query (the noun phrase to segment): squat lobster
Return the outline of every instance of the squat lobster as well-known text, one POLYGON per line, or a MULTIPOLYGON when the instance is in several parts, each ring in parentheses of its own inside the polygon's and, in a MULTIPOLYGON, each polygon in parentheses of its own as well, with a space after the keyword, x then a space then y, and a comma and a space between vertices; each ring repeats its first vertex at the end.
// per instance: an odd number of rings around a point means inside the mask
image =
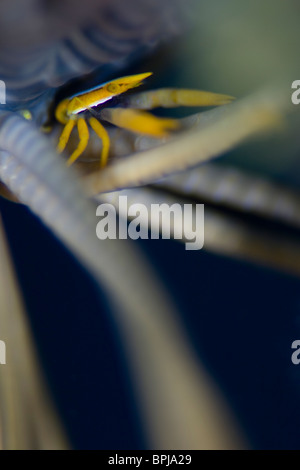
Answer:
MULTIPOLYGON (((89 131, 84 115, 84 111, 91 111, 92 107, 102 106, 99 118, 120 127, 140 134, 144 134, 156 137, 162 137, 167 135, 173 130, 179 128, 177 119, 159 118, 143 110, 147 110, 159 107, 170 108, 180 106, 211 106, 227 104, 234 100, 231 96, 196 90, 182 89, 162 89, 144 92, 128 96, 124 102, 127 108, 117 107, 113 108, 103 107, 109 100, 123 94, 127 91, 142 84, 152 73, 149 72, 120 78, 107 82, 96 87, 65 99, 59 103, 55 111, 55 118, 65 126, 59 139, 57 149, 58 153, 63 152, 68 142, 75 124, 77 124, 79 139, 78 145, 67 161, 68 166, 76 161, 86 148, 89 138, 89 131)), ((102 141, 101 167, 105 166, 108 158, 110 143, 109 136, 104 126, 95 117, 89 116, 88 123, 102 141)))

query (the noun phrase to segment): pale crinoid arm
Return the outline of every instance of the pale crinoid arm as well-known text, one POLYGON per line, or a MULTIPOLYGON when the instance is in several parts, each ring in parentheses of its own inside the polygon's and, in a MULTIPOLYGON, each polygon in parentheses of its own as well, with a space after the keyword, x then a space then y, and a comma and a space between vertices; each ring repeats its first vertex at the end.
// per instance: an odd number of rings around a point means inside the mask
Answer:
POLYGON ((37 354, 31 330, 13 268, 1 219, 0 220, 0 316, 1 348, 0 366, 1 370, 0 379, 0 395, 1 399, 0 418, 0 449, 9 450, 54 450, 65 449, 69 447, 64 431, 51 397, 47 390, 40 363, 37 359, 37 354), (8 353, 6 358, 6 348, 8 353))

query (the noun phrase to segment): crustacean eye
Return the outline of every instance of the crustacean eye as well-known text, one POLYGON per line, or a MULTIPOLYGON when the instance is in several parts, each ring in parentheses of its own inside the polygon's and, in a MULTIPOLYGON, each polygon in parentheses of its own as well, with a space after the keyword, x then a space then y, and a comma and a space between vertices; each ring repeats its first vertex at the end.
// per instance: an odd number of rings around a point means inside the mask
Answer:
POLYGON ((110 83, 107 85, 107 89, 110 93, 117 94, 121 92, 121 86, 118 84, 114 83, 110 83))

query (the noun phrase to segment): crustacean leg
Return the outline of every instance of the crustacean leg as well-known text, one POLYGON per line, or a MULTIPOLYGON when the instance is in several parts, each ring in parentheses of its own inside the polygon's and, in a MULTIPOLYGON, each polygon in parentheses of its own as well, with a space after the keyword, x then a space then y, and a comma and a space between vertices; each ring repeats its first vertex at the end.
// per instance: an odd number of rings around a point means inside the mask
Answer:
POLYGON ((156 137, 163 137, 168 135, 171 131, 176 129, 179 127, 179 123, 175 119, 163 118, 159 118, 147 112, 132 109, 120 108, 105 108, 100 113, 100 118, 117 126, 140 134, 144 134, 156 137))
POLYGON ((96 119, 94 117, 90 117, 92 118, 89 118, 89 123, 102 142, 101 163, 100 161, 101 167, 107 166, 106 165, 107 161, 109 152, 110 142, 109 136, 106 130, 102 124, 96 119))
POLYGON ((143 92, 134 94, 123 99, 123 103, 126 108, 106 108, 100 111, 99 117, 117 126, 140 134, 144 134, 156 137, 163 137, 168 135, 173 131, 179 128, 179 124, 176 119, 164 118, 160 118, 141 110, 147 110, 160 107, 169 108, 184 106, 198 107, 201 106, 217 106, 231 103, 234 98, 228 95, 219 94, 198 90, 167 88, 143 92))
POLYGON ((71 155, 67 161, 67 166, 69 166, 75 162, 84 151, 86 148, 88 143, 89 137, 89 132, 88 127, 84 119, 85 118, 79 118, 77 121, 77 126, 79 137, 79 143, 77 147, 73 153, 71 155))
POLYGON ((227 95, 198 90, 188 89, 166 88, 161 89, 137 93, 127 97, 125 103, 130 108, 147 110, 160 107, 167 108, 171 108, 183 106, 190 107, 213 106, 217 106, 231 103, 234 99, 234 97, 227 95))

